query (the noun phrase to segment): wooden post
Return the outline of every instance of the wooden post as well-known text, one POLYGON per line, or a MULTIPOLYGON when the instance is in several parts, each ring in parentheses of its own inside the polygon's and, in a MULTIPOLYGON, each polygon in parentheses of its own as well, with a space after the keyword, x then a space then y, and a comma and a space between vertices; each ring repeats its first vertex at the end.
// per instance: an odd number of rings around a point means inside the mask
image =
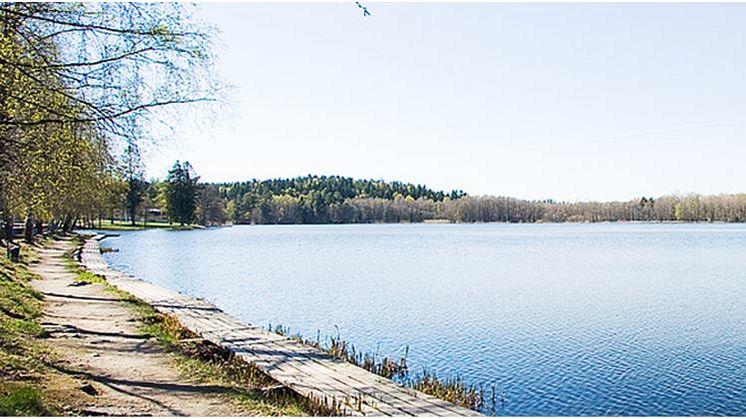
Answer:
POLYGON ((20 251, 21 247, 19 245, 15 244, 8 243, 7 252, 7 257, 11 262, 16 263, 20 262, 20 251))

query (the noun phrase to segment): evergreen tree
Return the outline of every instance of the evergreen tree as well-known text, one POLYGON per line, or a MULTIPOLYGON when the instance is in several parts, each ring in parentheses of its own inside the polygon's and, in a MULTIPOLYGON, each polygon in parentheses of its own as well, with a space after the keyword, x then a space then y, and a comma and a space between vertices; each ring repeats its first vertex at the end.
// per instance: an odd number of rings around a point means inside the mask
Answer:
POLYGON ((195 219, 195 214, 197 198, 197 186, 198 178, 194 173, 192 166, 187 162, 181 163, 177 160, 173 167, 169 172, 165 182, 166 188, 166 202, 169 218, 173 221, 177 222, 181 225, 192 223, 195 219))

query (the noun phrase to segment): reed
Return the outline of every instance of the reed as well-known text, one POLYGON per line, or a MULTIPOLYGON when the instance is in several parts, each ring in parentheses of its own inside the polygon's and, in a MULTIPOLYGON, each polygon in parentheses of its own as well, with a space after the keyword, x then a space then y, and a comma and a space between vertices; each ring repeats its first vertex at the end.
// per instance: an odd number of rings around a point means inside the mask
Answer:
POLYGON ((425 370, 422 374, 413 379, 410 386, 415 389, 458 405, 479 411, 484 404, 484 400, 485 392, 481 386, 467 384, 462 378, 458 376, 442 379, 431 372, 425 370))
POLYGON ((425 370, 420 374, 411 374, 407 362, 409 347, 407 346, 402 357, 398 360, 387 357, 378 357, 375 353, 363 352, 356 349, 354 345, 340 338, 339 328, 336 336, 327 337, 325 344, 321 344, 320 333, 317 332, 316 341, 304 339, 300 333, 292 333, 290 328, 279 325, 273 326, 269 323, 268 330, 320 349, 338 359, 343 360, 371 372, 386 378, 392 379, 403 385, 466 408, 478 411, 489 411, 496 412, 497 401, 496 388, 493 384, 489 397, 483 385, 468 384, 459 376, 443 378, 438 377, 435 373, 425 370))

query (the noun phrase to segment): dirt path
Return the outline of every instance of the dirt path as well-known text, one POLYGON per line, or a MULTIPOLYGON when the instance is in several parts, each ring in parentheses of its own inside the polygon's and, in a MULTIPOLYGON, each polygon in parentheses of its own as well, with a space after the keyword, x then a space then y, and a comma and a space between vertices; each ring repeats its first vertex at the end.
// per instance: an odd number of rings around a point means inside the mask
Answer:
POLYGON ((159 346, 155 340, 138 332, 136 318, 120 301, 106 292, 101 284, 74 286, 75 275, 66 271, 62 256, 71 244, 66 241, 57 241, 49 248, 39 250, 41 261, 30 268, 44 279, 33 282, 34 287, 44 294, 45 310, 42 325, 51 335, 46 341, 59 355, 61 362, 57 368, 79 379, 81 400, 88 414, 122 415, 133 416, 144 415, 167 416, 236 416, 249 414, 224 394, 227 389, 217 386, 203 385, 185 380, 173 366, 173 357, 159 346))

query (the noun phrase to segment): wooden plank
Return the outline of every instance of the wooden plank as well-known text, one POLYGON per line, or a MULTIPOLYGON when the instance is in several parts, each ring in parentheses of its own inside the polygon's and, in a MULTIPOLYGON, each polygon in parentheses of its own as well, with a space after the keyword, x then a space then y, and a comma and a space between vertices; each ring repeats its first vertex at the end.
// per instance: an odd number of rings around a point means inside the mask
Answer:
MULTIPOLYGON (((297 342, 287 341, 278 342, 276 346, 283 346, 285 350, 291 351, 305 357, 310 365, 317 365, 316 369, 323 367, 323 373, 331 378, 351 386, 355 391, 369 394, 384 403, 413 415, 455 415, 461 412, 457 408, 453 410, 445 409, 438 404, 428 403, 425 399, 421 399, 411 396, 410 391, 392 382, 346 362, 338 360, 323 352, 297 342), (390 386, 381 385, 386 381, 390 386), (376 381, 371 377, 381 378, 376 381)), ((443 404, 449 405, 451 404, 443 401, 443 404)))
POLYGON ((372 412, 396 416, 406 415, 406 412, 388 405, 380 403, 376 400, 351 390, 348 385, 334 380, 324 371, 320 371, 307 368, 289 353, 278 350, 276 346, 259 343, 243 344, 236 348, 236 353, 255 365, 262 366, 272 378, 287 376, 288 387, 295 389, 294 385, 301 383, 301 395, 304 388, 314 388, 326 394, 332 394, 339 400, 347 400, 358 409, 362 409, 365 414, 372 412), (362 405, 357 404, 358 399, 362 401, 362 405))

